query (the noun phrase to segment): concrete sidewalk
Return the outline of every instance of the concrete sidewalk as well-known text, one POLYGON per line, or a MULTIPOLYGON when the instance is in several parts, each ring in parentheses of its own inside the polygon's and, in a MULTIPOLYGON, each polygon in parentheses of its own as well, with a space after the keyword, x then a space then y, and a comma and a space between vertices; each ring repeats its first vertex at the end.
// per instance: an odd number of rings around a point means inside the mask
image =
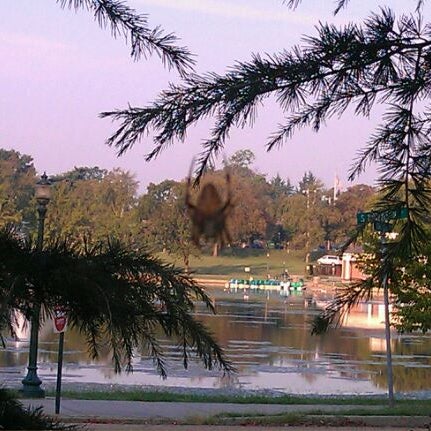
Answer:
MULTIPOLYGON (((270 415, 284 413, 308 412, 319 410, 329 414, 335 411, 348 410, 358 406, 310 405, 293 405, 257 404, 209 403, 169 402, 110 401, 104 400, 85 400, 63 399, 61 403, 60 416, 64 418, 125 419, 134 421, 143 420, 181 420, 207 418, 222 413, 243 413, 261 415, 270 415)), ((20 400, 26 405, 31 405, 35 407, 42 406, 46 414, 54 414, 55 408, 55 398, 44 398, 46 399, 20 400)))
MULTIPOLYGON (((192 424, 222 413, 245 413, 249 415, 273 415, 283 413, 303 413, 315 411, 323 412, 330 418, 332 413, 347 411, 360 406, 344 405, 293 405, 259 404, 207 403, 172 402, 150 402, 64 399, 61 403, 60 419, 69 422, 83 422, 91 424, 93 429, 111 431, 119 429, 123 430, 138 431, 145 425, 145 430, 170 429, 175 426, 179 430, 217 430, 222 431, 225 427, 221 424, 216 427, 211 426, 195 425, 176 425, 176 421, 186 423, 188 420, 192 424), (156 428, 159 422, 164 423, 163 428, 156 428)), ((399 417, 391 416, 387 417, 371 416, 355 417, 349 416, 354 422, 363 426, 379 427, 380 430, 395 427, 401 430, 425 429, 431 423, 429 412, 418 412, 418 415, 423 414, 427 416, 407 417, 399 417)), ((54 398, 22 400, 24 405, 35 407, 42 406, 46 414, 54 415, 55 405, 54 398)), ((228 430, 244 429, 244 426, 234 425, 226 426, 228 430)), ((380 404, 375 406, 367 406, 367 409, 379 408, 380 404)), ((318 422, 325 417, 318 417, 314 423, 318 422)), ((253 426, 254 430, 262 428, 253 426)), ((325 426, 318 428, 323 431, 325 426)), ((306 426, 311 431, 313 427, 306 426)), ((273 429, 281 428, 277 426, 273 429)), ((347 429, 355 429, 351 427, 347 429)))

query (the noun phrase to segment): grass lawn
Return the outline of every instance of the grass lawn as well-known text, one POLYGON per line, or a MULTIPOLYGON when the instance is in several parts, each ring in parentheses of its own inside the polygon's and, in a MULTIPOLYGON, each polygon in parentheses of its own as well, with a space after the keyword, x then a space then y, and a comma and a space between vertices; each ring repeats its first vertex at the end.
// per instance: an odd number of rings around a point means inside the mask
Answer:
MULTIPOLYGON (((272 276, 278 276, 283 273, 284 269, 288 270, 289 274, 300 275, 305 274, 305 263, 303 253, 295 252, 288 253, 284 250, 238 249, 224 249, 220 256, 215 257, 203 254, 199 257, 191 257, 190 262, 190 269, 197 277, 220 278, 224 279, 231 278, 247 278, 252 275, 255 278, 266 278, 268 273, 272 276), (246 267, 250 268, 250 272, 244 272, 246 267)), ((172 255, 160 253, 159 257, 166 261, 174 263, 178 266, 182 267, 183 263, 181 259, 172 255)))
MULTIPOLYGON (((317 405, 315 410, 313 409, 303 413, 309 415, 319 415, 346 416, 422 416, 420 415, 428 416, 431 408, 431 401, 417 400, 406 400, 400 401, 393 407, 386 406, 387 400, 379 400, 378 404, 369 402, 368 405, 361 405, 355 406, 355 401, 353 398, 349 403, 352 407, 341 410, 328 411, 319 409, 317 405)), ((290 415, 285 413, 275 414, 264 414, 258 415, 254 414, 234 413, 226 413, 217 416, 245 418, 250 417, 255 418, 259 416, 271 422, 285 423, 285 417, 290 415)), ((337 406, 346 404, 337 402, 336 398, 330 405, 337 406)), ((325 402, 321 404, 328 405, 325 402)))
MULTIPOLYGON (((165 391, 115 390, 110 392, 102 391, 62 391, 62 397, 72 399, 138 401, 156 402, 160 401, 167 402, 203 402, 249 404, 272 404, 295 405, 316 405, 316 410, 312 413, 319 414, 317 405, 342 405, 355 406, 349 412, 349 414, 371 415, 417 415, 418 413, 431 411, 431 400, 416 400, 402 399, 396 401, 396 405, 392 408, 387 407, 387 398, 359 396, 322 397, 298 396, 287 395, 274 397, 261 395, 247 395, 243 396, 225 395, 217 395, 211 394, 205 395, 199 394, 184 394, 165 391), (367 406, 371 406, 374 408, 368 410, 367 406)), ((47 396, 54 396, 54 393, 47 392, 47 396)), ((345 410, 339 414, 346 414, 345 410)), ((239 416, 247 416, 243 414, 239 416)))
MULTIPOLYGON (((406 422, 405 418, 423 416, 427 424, 425 429, 429 429, 428 420, 431 404, 431 400, 406 400, 400 401, 393 407, 382 405, 371 404, 368 406, 354 406, 354 400, 350 402, 352 406, 346 409, 329 411, 319 409, 317 405, 315 410, 313 409, 305 412, 297 412, 274 414, 260 414, 228 413, 220 414, 207 419, 208 424, 232 424, 245 426, 250 425, 270 426, 303 425, 313 425, 333 427, 344 427, 357 425, 363 426, 367 423, 366 418, 380 418, 378 427, 380 428, 383 416, 383 421, 389 421, 389 417, 394 417, 397 424, 400 425, 400 422, 406 422)), ((334 399, 332 405, 337 406, 336 399, 334 399)))
MULTIPOLYGON (((429 415, 431 408, 431 400, 398 400, 393 408, 388 407, 388 398, 356 396, 324 397, 294 396, 288 395, 277 397, 255 395, 236 396, 232 395, 200 394, 185 394, 157 391, 153 392, 136 390, 131 391, 114 390, 116 391, 81 391, 77 392, 63 391, 63 398, 101 400, 143 401, 152 402, 160 401, 169 402, 200 402, 249 404, 276 404, 293 405, 292 412, 288 412, 276 414, 236 413, 221 413, 203 418, 198 416, 177 421, 181 424, 208 425, 238 425, 284 426, 288 425, 307 426, 320 426, 325 427, 362 425, 369 423, 379 426, 383 423, 389 422, 398 424, 403 421, 408 423, 412 420, 419 421, 422 428, 424 420, 428 425, 429 415), (306 410, 302 410, 299 405, 307 405, 312 407, 306 410), (412 418, 420 415, 422 418, 412 418), (328 406, 324 410, 323 405, 328 406), (294 405, 298 405, 296 410, 294 405)), ((54 396, 52 392, 47 396, 54 396)))

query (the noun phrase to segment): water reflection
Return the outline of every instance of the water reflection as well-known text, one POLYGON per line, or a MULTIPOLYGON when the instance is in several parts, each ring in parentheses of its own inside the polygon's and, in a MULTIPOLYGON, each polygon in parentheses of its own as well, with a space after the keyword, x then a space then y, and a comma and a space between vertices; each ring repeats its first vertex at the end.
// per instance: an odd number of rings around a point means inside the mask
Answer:
MULTIPOLYGON (((90 360, 82 339, 77 332, 68 331, 65 338, 64 382, 155 385, 203 387, 238 387, 252 389, 275 389, 291 393, 383 393, 386 389, 385 360, 385 348, 381 303, 361 304, 347 319, 344 327, 322 336, 310 336, 310 322, 328 298, 304 294, 283 298, 274 293, 265 295, 222 292, 213 290, 217 315, 209 315, 203 305, 197 304, 197 316, 214 332, 239 371, 238 375, 227 377, 214 370, 210 371, 204 370, 198 362, 192 362, 188 371, 184 370, 177 346, 168 340, 162 341, 169 359, 168 380, 162 381, 155 371, 152 362, 145 356, 145 352, 137 351, 134 361, 134 373, 117 375, 112 371, 110 351, 103 351, 97 361, 90 360)), ((395 390, 400 391, 431 389, 431 340, 428 336, 394 334, 393 349, 395 390)), ((0 350, 0 378, 8 385, 18 385, 24 375, 27 362, 28 342, 25 328, 20 334, 21 340, 17 341, 9 340, 6 350, 0 350)), ((53 333, 51 325, 47 324, 42 328, 40 337, 39 372, 46 386, 55 383, 58 335, 53 333)))

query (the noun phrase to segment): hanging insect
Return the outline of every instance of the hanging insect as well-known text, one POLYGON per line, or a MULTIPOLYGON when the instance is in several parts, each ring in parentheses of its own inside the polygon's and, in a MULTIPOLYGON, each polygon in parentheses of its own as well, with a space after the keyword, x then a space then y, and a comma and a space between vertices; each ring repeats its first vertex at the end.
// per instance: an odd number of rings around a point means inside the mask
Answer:
POLYGON ((189 175, 187 183, 186 198, 186 205, 188 209, 192 223, 192 230, 191 235, 193 243, 199 248, 201 236, 213 242, 221 247, 232 242, 229 232, 226 225, 227 217, 233 206, 232 201, 231 180, 229 172, 226 172, 227 199, 224 203, 217 189, 213 183, 209 182, 203 185, 202 189, 199 193, 195 205, 191 201, 191 189, 192 185, 191 172, 189 175))

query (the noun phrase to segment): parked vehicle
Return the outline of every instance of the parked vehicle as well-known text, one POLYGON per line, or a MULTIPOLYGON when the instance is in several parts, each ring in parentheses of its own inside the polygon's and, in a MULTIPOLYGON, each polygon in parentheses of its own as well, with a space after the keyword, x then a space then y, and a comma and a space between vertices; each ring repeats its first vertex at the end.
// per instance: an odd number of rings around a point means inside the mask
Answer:
POLYGON ((318 259, 317 258, 317 262, 318 264, 327 265, 340 265, 342 264, 342 260, 339 256, 333 255, 325 255, 318 259))

